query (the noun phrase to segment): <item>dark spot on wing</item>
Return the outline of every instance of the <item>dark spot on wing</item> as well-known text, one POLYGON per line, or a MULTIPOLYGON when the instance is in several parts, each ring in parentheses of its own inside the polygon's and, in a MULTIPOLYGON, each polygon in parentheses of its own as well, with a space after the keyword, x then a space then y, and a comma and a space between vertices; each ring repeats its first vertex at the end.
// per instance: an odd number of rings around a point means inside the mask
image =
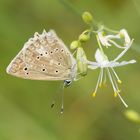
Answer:
POLYGON ((26 72, 27 68, 27 67, 25 67, 24 69, 26 72))
POLYGON ((50 54, 53 54, 53 51, 51 51, 50 54))
POLYGON ((46 71, 46 69, 42 69, 42 71, 46 71))
POLYGON ((54 71, 57 73, 58 73, 58 70, 54 71))
POLYGON ((38 57, 37 55, 37 59, 40 59, 39 55, 38 57))
POLYGON ((58 64, 59 65, 61 65, 60 61, 58 64))
POLYGON ((56 52, 60 49, 56 48, 55 51, 56 52))

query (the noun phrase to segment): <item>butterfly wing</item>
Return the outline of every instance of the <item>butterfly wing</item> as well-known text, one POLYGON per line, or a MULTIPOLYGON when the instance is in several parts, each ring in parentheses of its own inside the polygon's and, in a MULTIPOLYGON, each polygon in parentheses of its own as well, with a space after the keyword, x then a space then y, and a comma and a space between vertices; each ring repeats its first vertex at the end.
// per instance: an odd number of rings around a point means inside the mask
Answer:
POLYGON ((7 73, 12 75, 15 76, 26 79, 39 80, 66 80, 70 79, 74 77, 76 73, 76 62, 72 55, 68 49, 62 41, 62 39, 61 41, 53 30, 50 30, 48 33, 44 30, 42 34, 35 33, 34 37, 29 39, 25 44, 21 51, 18 54, 12 61, 7 68, 7 73))

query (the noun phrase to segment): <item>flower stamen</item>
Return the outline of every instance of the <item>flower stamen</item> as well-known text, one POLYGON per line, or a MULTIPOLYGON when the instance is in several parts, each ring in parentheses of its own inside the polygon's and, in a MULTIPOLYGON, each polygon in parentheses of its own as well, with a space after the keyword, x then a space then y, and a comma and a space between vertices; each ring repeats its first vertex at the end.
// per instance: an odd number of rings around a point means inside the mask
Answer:
POLYGON ((128 106, 122 98, 120 94, 118 92, 118 95, 120 99, 126 108, 128 107, 128 106))
POLYGON ((95 97, 97 92, 98 86, 99 88, 99 83, 101 80, 101 75, 102 71, 101 69, 98 79, 95 89, 96 90, 92 93, 92 97, 95 97))
POLYGON ((118 83, 121 84, 123 82, 120 80, 118 80, 118 83))
POLYGON ((115 86, 110 72, 108 68, 107 69, 108 75, 112 85, 114 92, 115 93, 117 93, 117 91, 115 86))
POLYGON ((93 92, 92 97, 95 97, 96 96, 96 92, 93 92))
POLYGON ((105 88, 107 86, 106 81, 106 68, 104 74, 104 79, 103 84, 105 88))
POLYGON ((117 79, 118 83, 120 83, 121 85, 122 82, 113 68, 111 68, 114 74, 117 79))
POLYGON ((114 96, 117 97, 117 95, 118 95, 120 99, 126 108, 128 107, 128 106, 122 98, 120 94, 119 95, 120 90, 116 89, 118 90, 116 90, 113 80, 111 76, 111 74, 108 68, 107 67, 109 77, 113 87, 114 91, 114 96))
POLYGON ((102 85, 103 75, 104 70, 103 72, 103 68, 101 68, 101 74, 99 86, 101 89, 102 85))
POLYGON ((111 69, 112 71, 110 73, 112 75, 112 81, 113 81, 116 91, 114 92, 114 97, 117 97, 118 93, 120 92, 119 88, 118 87, 117 83, 115 79, 116 77, 114 76, 114 73, 115 71, 113 72, 113 70, 111 69), (112 73, 113 72, 113 73, 112 73))

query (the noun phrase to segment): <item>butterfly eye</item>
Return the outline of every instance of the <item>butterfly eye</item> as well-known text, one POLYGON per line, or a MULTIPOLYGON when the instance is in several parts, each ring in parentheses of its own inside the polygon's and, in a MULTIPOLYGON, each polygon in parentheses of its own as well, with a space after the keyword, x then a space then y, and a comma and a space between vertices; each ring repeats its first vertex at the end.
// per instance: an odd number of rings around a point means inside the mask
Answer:
POLYGON ((70 80, 65 80, 64 82, 65 86, 69 86, 70 85, 72 81, 70 80))

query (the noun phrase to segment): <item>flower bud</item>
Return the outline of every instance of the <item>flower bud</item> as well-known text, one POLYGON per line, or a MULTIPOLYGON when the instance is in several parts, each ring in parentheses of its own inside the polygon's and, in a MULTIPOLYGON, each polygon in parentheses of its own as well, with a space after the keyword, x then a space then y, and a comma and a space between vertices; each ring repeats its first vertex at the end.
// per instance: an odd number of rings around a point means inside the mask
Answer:
POLYGON ((121 38, 124 38, 125 40, 125 44, 129 44, 131 41, 131 40, 127 32, 127 30, 123 29, 119 31, 121 32, 119 33, 121 38))
POLYGON ((87 73, 87 65, 85 61, 87 60, 86 54, 85 53, 82 47, 79 47, 77 50, 77 54, 76 58, 77 62, 78 70, 80 74, 80 75, 85 76, 87 73))
POLYGON ((125 116, 131 121, 138 123, 140 123, 140 116, 136 111, 132 110, 126 110, 125 112, 125 116))
POLYGON ((73 41, 70 45, 70 49, 75 49, 81 46, 80 42, 78 41, 73 41))
POLYGON ((93 18, 91 14, 88 12, 84 12, 82 16, 83 21, 87 24, 91 24, 93 22, 93 18))
POLYGON ((90 35, 82 34, 79 36, 79 40, 82 42, 84 42, 89 41, 90 37, 90 35))

